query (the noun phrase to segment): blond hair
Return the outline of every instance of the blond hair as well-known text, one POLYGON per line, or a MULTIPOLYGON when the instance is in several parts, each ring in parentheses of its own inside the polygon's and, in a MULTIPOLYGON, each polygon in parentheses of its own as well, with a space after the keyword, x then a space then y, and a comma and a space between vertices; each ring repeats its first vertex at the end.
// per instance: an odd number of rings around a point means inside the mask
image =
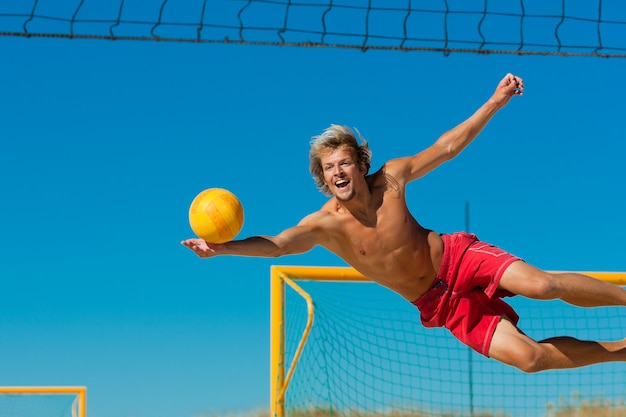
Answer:
POLYGON ((322 134, 313 137, 310 143, 311 147, 309 154, 310 164, 309 168, 315 182, 320 191, 326 195, 331 195, 330 189, 325 183, 321 160, 321 154, 329 151, 333 151, 341 147, 347 147, 352 154, 357 165, 365 167, 365 175, 369 171, 371 160, 371 151, 367 142, 360 134, 357 129, 357 136, 349 127, 332 124, 322 134))

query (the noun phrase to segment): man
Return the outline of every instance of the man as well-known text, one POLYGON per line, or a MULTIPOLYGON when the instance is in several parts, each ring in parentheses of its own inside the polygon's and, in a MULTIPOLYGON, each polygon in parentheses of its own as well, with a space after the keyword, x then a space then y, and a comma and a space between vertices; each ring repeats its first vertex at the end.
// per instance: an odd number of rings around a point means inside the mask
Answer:
POLYGON ((480 353, 527 372, 578 367, 608 361, 626 361, 626 340, 611 342, 582 341, 569 337, 558 337, 536 342, 517 328, 518 317, 514 310, 501 299, 505 296, 520 295, 536 299, 558 299, 582 307, 617 305, 626 306, 626 291, 618 286, 575 273, 549 274, 496 247, 479 241, 474 235, 463 233, 440 235, 423 227, 413 218, 406 204, 405 191, 407 183, 423 176, 444 162, 456 156, 475 138, 497 111, 504 107, 514 95, 523 95, 524 85, 520 77, 508 73, 499 83, 491 98, 466 120, 440 137, 433 145, 413 156, 389 160, 379 171, 368 175, 371 154, 367 143, 361 138, 361 144, 349 128, 333 125, 311 142, 311 171, 319 188, 331 197, 319 210, 302 219, 298 225, 287 229, 276 236, 257 236, 220 244, 211 244, 197 238, 181 242, 202 258, 223 254, 268 257, 302 253, 320 245, 335 253, 368 278, 396 292, 414 304, 420 311, 422 324, 429 327, 446 327, 461 341, 480 353))

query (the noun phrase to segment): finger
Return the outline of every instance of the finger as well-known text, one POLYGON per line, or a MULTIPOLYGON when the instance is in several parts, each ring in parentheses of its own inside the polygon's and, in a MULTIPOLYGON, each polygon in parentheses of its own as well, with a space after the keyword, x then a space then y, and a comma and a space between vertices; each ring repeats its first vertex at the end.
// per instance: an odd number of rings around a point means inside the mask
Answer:
POLYGON ((514 87, 513 88, 514 95, 515 94, 521 95, 523 91, 524 87, 523 84, 523 80, 519 77, 512 75, 511 78, 512 83, 514 87))
POLYGON ((180 243, 194 251, 198 248, 199 244, 195 239, 189 239, 180 243))
POLYGON ((197 246, 193 246, 189 248, 197 255, 201 257, 207 256, 206 255, 206 251, 202 248, 197 246))

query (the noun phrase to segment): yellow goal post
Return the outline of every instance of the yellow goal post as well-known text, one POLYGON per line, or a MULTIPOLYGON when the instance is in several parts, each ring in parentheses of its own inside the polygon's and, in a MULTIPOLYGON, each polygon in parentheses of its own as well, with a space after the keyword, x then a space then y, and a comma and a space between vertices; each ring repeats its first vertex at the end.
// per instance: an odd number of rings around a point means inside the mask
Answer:
MULTIPOLYGON (((607 368, 600 365, 591 371, 562 376, 567 382, 554 380, 554 374, 545 380, 529 376, 469 351, 443 329, 423 329, 416 308, 388 290, 372 282, 351 267, 295 266, 276 266, 271 266, 270 333, 270 401, 272 417, 344 415, 375 416, 437 415, 452 413, 476 415, 479 411, 484 414, 501 413, 511 415, 531 413, 526 396, 534 397, 547 415, 559 413, 553 409, 559 407, 585 406, 610 396, 612 409, 625 401, 606 394, 609 389, 587 393, 588 384, 606 383, 619 385, 626 368, 618 368, 606 377, 607 368), (507 409, 512 401, 491 404, 493 379, 500 385, 510 385, 520 399, 523 411, 507 409), (386 311, 381 318, 368 318, 369 313, 376 314, 379 309, 386 311), (296 314, 287 308, 290 304, 298 304, 296 314), (552 393, 553 386, 560 386, 565 390, 552 393), (361 311, 352 306, 367 303, 361 311), (355 289, 366 286, 364 295, 355 289), (461 389, 451 389, 461 380, 461 389), (326 327, 327 321, 338 321, 326 327), (411 380, 418 374, 418 382, 411 380), (340 372, 352 374, 345 377, 340 372), (353 394, 362 398, 352 399, 353 394), (387 368, 394 371, 388 375, 387 368), (330 288, 337 284, 343 287, 330 288)), ((565 333, 582 328, 588 331, 599 327, 598 322, 621 320, 605 318, 603 311, 592 312, 601 316, 587 323, 577 316, 571 316, 567 306, 547 304, 537 302, 528 310, 543 318, 525 324, 540 336, 542 332, 565 333), (553 308, 556 312, 543 312, 543 308, 553 308)), ((626 272, 580 272, 593 277, 619 285, 626 285, 626 272)), ((511 393, 503 393, 502 398, 510 397, 511 393)), ((614 326, 626 328, 625 322, 614 326)), ((532 314, 523 311, 524 317, 532 314)), ((576 308, 581 311, 596 310, 576 308)))
POLYGON ((27 415, 45 416, 50 415, 59 416, 59 409, 65 410, 63 415, 74 417, 86 417, 87 388, 83 386, 0 386, 0 415, 27 415), (68 399, 62 403, 54 404, 57 401, 47 401, 43 398, 55 399, 56 398, 65 397, 68 399), (8 402, 8 398, 14 399, 8 402), (38 398, 40 401, 33 401, 38 398), (36 402, 40 404, 32 405, 36 402))

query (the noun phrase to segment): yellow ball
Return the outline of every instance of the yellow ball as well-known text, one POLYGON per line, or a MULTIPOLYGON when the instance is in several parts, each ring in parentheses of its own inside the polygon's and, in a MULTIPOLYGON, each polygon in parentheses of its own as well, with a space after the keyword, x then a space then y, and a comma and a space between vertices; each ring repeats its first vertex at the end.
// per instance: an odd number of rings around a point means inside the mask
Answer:
POLYGON ((238 234, 242 227, 244 219, 244 215, 243 208, 239 200, 234 194, 227 190, 219 188, 212 188, 203 191, 196 196, 192 202, 189 211, 189 222, 192 229, 197 236, 211 243, 223 243, 231 240, 238 234))

